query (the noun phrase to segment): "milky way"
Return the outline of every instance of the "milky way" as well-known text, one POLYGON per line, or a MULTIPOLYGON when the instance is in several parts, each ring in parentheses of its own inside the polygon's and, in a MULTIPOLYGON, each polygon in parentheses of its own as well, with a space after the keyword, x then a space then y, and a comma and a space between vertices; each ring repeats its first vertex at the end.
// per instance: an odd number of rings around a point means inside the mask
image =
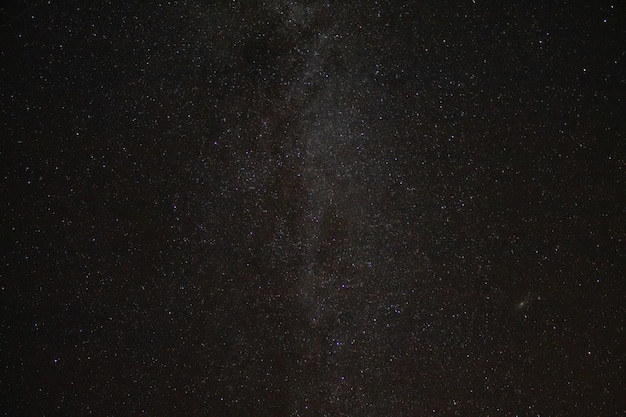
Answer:
POLYGON ((6 416, 68 415, 293 416, 616 415, 624 413, 624 243, 626 228, 624 120, 626 13, 618 2, 533 4, 430 1, 422 2, 216 1, 155 2, 43 2, 2 8, 1 89, 2 230, 1 410, 6 416))

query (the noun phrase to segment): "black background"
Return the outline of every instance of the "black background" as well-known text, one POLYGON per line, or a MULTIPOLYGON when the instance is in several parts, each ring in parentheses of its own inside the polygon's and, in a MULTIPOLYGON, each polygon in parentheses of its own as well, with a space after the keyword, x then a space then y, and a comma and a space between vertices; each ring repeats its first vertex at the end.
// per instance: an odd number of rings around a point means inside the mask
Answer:
POLYGON ((275 1, 17 2, 2 10, 0 115, 1 129, 1 409, 6 416, 173 416, 401 416, 426 415, 559 416, 616 415, 626 411, 624 380, 624 246, 626 218, 624 118, 626 15, 623 2, 364 1, 275 1))

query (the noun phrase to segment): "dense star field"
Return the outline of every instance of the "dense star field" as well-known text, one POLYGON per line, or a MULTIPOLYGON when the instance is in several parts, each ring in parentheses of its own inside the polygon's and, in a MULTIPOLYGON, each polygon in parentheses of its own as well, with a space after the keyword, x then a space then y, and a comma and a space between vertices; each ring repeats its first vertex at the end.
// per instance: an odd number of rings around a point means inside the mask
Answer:
POLYGON ((626 414, 625 364, 626 182, 626 7, 623 2, 389 1, 212 0, 123 2, 70 0, 17 2, 1 10, 0 55, 0 240, 0 410, 4 416, 604 416, 626 414))

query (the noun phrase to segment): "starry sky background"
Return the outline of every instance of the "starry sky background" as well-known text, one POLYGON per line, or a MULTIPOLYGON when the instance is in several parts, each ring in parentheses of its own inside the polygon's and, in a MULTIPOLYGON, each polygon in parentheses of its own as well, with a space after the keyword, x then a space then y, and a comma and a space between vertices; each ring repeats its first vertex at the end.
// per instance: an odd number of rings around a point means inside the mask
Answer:
POLYGON ((381 416, 445 415, 540 416, 616 415, 626 411, 624 282, 626 215, 625 168, 626 9, 623 2, 349 1, 118 1, 16 2, 1 9, 0 113, 1 227, 0 409, 6 416, 131 415, 168 416, 381 416))

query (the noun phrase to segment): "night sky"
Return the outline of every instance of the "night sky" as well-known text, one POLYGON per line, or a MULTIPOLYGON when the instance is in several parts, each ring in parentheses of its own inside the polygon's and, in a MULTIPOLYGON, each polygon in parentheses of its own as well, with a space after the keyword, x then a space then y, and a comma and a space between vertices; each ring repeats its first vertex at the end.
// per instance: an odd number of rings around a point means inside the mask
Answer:
POLYGON ((0 410, 4 416, 609 416, 626 414, 626 105, 626 5, 620 1, 389 1, 212 0, 123 2, 73 1, 17 1, 0 11, 0 239, 0 410))

